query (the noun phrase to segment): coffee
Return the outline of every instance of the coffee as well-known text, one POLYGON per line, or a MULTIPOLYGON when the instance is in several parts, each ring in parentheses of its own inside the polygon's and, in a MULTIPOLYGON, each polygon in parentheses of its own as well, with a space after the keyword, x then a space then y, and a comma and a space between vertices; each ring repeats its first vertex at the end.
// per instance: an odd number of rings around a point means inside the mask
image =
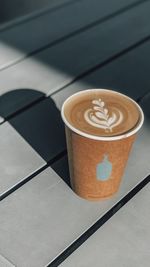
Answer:
POLYGON ((79 196, 89 200, 96 200, 106 198, 111 196, 118 191, 128 158, 137 133, 143 124, 144 119, 144 115, 139 105, 133 100, 126 96, 114 91, 102 89, 91 89, 76 93, 67 99, 63 104, 61 112, 62 118, 65 124, 68 157, 71 185, 73 189, 79 196))
POLYGON ((82 92, 82 94, 76 94, 69 98, 67 102, 65 107, 64 114, 68 122, 75 128, 85 133, 96 136, 116 136, 131 131, 138 124, 140 117, 138 108, 134 102, 129 98, 124 95, 118 93, 113 91, 107 90, 103 90, 97 89, 99 90, 93 90, 82 92))

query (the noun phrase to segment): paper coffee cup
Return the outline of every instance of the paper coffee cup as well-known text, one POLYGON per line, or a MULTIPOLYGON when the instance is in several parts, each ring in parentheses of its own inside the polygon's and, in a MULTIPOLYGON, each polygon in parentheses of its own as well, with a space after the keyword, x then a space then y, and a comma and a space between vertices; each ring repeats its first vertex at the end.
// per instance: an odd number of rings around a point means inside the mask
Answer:
POLYGON ((89 90, 81 91, 69 97, 63 104, 61 112, 62 118, 65 124, 66 136, 68 155, 69 167, 71 184, 73 191, 81 197, 90 200, 95 200, 108 198, 117 192, 119 188, 120 184, 125 168, 129 155, 132 145, 136 137, 136 134, 142 126, 144 119, 143 111, 140 107, 135 101, 128 97, 124 95, 114 91, 103 89, 91 89, 89 90), (78 96, 82 96, 88 92, 89 93, 93 94, 94 90, 96 92, 100 91, 102 92, 106 91, 111 93, 115 93, 123 96, 131 101, 135 105, 138 110, 139 114, 139 119, 137 125, 127 132, 118 135, 112 136, 97 136, 86 133, 74 127, 67 119, 65 115, 65 109, 69 101, 73 100, 74 97, 78 96))

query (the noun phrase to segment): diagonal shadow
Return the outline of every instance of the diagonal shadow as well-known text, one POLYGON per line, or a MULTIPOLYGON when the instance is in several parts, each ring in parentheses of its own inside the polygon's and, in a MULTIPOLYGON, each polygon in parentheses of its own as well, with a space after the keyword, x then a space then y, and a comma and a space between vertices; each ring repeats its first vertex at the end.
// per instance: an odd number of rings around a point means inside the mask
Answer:
POLYGON ((17 105, 17 99, 19 99, 19 106, 20 104, 20 99, 24 100, 31 97, 36 99, 37 95, 42 99, 43 98, 44 100, 39 103, 35 105, 30 107, 13 118, 9 120, 10 125, 14 127, 15 129, 34 150, 44 159, 46 163, 51 166, 62 179, 69 185, 69 175, 67 158, 66 153, 66 146, 65 139, 64 126, 61 118, 60 113, 54 102, 50 97, 45 99, 45 97, 43 93, 35 90, 27 89, 20 89, 11 91, 5 94, 0 97, 0 116, 5 119, 7 115, 8 108, 11 109, 11 106, 17 105), (61 158, 63 154, 65 157, 61 158), (55 157, 57 161, 55 163, 55 157))

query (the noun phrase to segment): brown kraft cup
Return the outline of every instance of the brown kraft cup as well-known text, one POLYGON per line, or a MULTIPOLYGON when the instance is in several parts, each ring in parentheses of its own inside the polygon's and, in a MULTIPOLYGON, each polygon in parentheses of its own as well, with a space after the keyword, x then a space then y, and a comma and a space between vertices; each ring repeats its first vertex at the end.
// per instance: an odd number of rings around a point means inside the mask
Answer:
MULTIPOLYGON (((95 200, 108 198, 117 192, 119 188, 124 171, 129 155, 133 143, 136 137, 136 134, 143 124, 144 118, 143 112, 137 103, 131 99, 138 108, 140 118, 138 124, 130 131, 124 134, 119 135, 115 136, 104 137, 100 136, 91 136, 83 132, 79 132, 76 128, 72 127, 66 119, 64 113, 65 106, 68 100, 76 94, 74 94, 65 101, 62 107, 62 117, 65 124, 66 137, 68 154, 69 168, 70 174, 71 186, 75 193, 81 197, 90 200, 95 200), (101 176, 101 179, 98 177, 101 176), (106 178, 109 176, 109 179, 106 178)), ((82 94, 85 92, 83 91, 76 93, 78 94, 82 94)), ((91 89, 92 92, 98 89, 91 89)))

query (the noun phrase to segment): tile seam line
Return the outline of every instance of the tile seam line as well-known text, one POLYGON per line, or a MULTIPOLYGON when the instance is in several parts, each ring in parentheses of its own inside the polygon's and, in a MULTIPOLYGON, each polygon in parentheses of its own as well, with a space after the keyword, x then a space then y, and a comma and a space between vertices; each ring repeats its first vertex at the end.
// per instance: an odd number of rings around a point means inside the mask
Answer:
POLYGON ((150 182, 150 175, 147 175, 142 182, 139 183, 132 189, 120 200, 108 211, 100 218, 93 223, 89 228, 74 241, 61 253, 57 256, 50 262, 43 267, 56 267, 60 265, 63 262, 74 252, 92 236, 98 230, 112 217, 124 206, 137 194, 150 182))
MULTIPOLYGON (((138 0, 140 1, 131 4, 114 12, 113 13, 108 15, 103 18, 97 20, 79 29, 58 39, 46 45, 41 47, 42 48, 37 49, 32 52, 28 53, 24 56, 21 58, 17 60, 12 63, 5 65, 2 67, 0 67, 0 72, 12 67, 35 55, 36 55, 41 52, 44 52, 44 50, 48 49, 65 41, 69 39, 87 31, 110 20, 128 11, 133 9, 134 8, 144 4, 148 2, 150 0, 138 0)), ((81 0, 76 0, 79 1, 81 0)))
MULTIPOLYGON (((118 53, 117 53, 108 59, 98 64, 86 71, 77 76, 69 82, 63 86, 57 89, 53 92, 49 94, 45 94, 44 96, 40 97, 28 104, 18 110, 10 115, 6 116, 7 117, 2 119, 4 120, 1 122, 0 121, 0 126, 6 122, 8 122, 12 119, 16 117, 22 113, 25 112, 36 105, 52 96, 53 96, 69 86, 75 82, 83 78, 89 74, 91 74, 100 69, 104 67, 113 62, 127 53, 144 44, 150 41, 150 35, 149 35, 138 42, 132 45, 118 53)), ((140 96, 139 98, 140 102, 142 97, 143 99, 143 96, 140 96)), ((144 95, 148 93, 148 90, 144 95)), ((136 101, 138 102, 138 98, 136 101)))
MULTIPOLYGON (((64 150, 59 153, 51 159, 48 162, 44 164, 39 168, 34 171, 29 175, 23 178, 23 180, 22 180, 0 195, 0 202, 4 200, 7 197, 12 194, 20 188, 25 184, 27 183, 45 170, 53 164, 65 156, 67 152, 65 148, 64 150)), ((62 179, 61 176, 60 179, 62 179)))
MULTIPOLYGON (((4 23, 4 25, 0 26, 0 33, 3 32, 5 32, 11 29, 12 28, 19 27, 17 26, 22 25, 29 21, 31 21, 43 16, 47 14, 48 13, 55 12, 60 9, 64 8, 65 6, 69 6, 75 3, 74 0, 68 0, 68 2, 63 3, 57 6, 45 8, 38 9, 40 10, 38 11, 24 15, 13 20, 7 21, 9 22, 4 23)), ((83 0, 75 0, 79 2, 83 0)), ((143 1, 147 1, 149 0, 145 0, 143 1)))
POLYGON ((13 266, 11 267, 17 267, 14 263, 1 253, 1 250, 0 252, 0 256, 5 260, 13 266))
POLYGON ((137 98, 136 102, 139 104, 141 104, 141 103, 146 96, 150 93, 150 90, 147 90, 144 94, 137 98))

